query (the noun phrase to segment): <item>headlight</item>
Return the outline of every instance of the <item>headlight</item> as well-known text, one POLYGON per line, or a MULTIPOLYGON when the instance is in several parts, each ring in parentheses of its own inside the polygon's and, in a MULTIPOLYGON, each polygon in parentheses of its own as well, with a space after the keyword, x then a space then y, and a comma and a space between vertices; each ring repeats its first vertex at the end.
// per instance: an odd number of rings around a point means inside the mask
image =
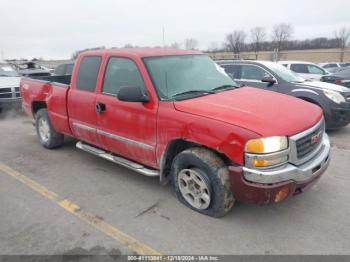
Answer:
POLYGON ((265 138, 253 139, 247 142, 245 146, 245 158, 246 166, 252 168, 259 168, 270 167, 280 165, 286 163, 288 160, 289 155, 288 146, 288 141, 287 137, 269 137, 265 138))
POLYGON ((343 103, 341 102, 345 102, 345 98, 338 92, 330 90, 325 90, 323 91, 326 96, 333 101, 338 104, 343 103))
POLYGON ((245 148, 245 152, 250 153, 255 153, 262 154, 271 153, 283 150, 288 148, 288 141, 287 137, 281 136, 283 137, 271 137, 255 139, 250 140, 246 143, 245 148))

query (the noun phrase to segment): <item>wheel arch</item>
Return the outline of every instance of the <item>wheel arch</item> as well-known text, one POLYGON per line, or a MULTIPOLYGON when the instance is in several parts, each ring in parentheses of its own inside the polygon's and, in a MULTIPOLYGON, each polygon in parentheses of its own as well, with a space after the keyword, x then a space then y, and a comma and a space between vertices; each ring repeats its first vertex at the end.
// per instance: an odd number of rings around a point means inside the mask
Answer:
POLYGON ((195 142, 189 141, 182 138, 178 138, 173 140, 169 142, 161 158, 160 165, 160 181, 162 184, 166 184, 169 180, 169 176, 171 168, 172 163, 175 157, 181 152, 189 148, 193 147, 197 147, 204 148, 215 153, 216 155, 224 161, 224 163, 228 165, 232 163, 232 162, 226 155, 206 146, 199 144, 195 142))
POLYGON ((32 113, 35 118, 35 114, 41 109, 47 109, 47 105, 45 101, 33 101, 31 106, 32 110, 32 113))

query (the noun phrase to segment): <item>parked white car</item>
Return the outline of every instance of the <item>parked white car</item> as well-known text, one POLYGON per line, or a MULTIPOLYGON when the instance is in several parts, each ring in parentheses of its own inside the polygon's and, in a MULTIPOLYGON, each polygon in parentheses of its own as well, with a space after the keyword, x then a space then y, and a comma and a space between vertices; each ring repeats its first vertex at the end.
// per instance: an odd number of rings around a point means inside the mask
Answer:
POLYGON ((329 72, 331 73, 335 73, 340 71, 347 67, 350 67, 350 63, 348 62, 344 63, 340 63, 335 62, 331 63, 321 63, 318 65, 325 69, 329 72))
POLYGON ((15 108, 20 108, 21 106, 20 89, 19 91, 20 81, 20 77, 14 67, 7 63, 2 61, 0 61, 0 112, 2 109, 15 108))
POLYGON ((287 68, 294 72, 299 76, 305 79, 305 80, 314 81, 320 81, 320 80, 323 75, 326 75, 330 73, 325 69, 313 63, 302 61, 279 61, 279 63, 283 65, 287 68))

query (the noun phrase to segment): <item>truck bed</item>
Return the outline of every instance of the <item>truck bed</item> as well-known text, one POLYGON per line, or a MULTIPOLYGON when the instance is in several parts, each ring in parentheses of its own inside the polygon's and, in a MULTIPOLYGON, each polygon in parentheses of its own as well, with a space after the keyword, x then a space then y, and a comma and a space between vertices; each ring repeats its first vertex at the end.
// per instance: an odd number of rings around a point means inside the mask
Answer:
MULTIPOLYGON (((68 82, 68 76, 50 76, 48 77, 40 77, 40 79, 28 78, 22 78, 20 85, 20 89, 23 107, 27 114, 32 115, 34 118, 37 110, 44 107, 48 109, 49 116, 56 131, 67 135, 71 135, 68 119, 67 104, 67 97, 70 86, 63 82, 68 82)), ((69 77, 69 83, 70 81, 70 75, 69 77)))
POLYGON ((44 81, 53 83, 57 83, 69 85, 71 81, 71 75, 54 75, 52 76, 31 76, 30 78, 44 81))

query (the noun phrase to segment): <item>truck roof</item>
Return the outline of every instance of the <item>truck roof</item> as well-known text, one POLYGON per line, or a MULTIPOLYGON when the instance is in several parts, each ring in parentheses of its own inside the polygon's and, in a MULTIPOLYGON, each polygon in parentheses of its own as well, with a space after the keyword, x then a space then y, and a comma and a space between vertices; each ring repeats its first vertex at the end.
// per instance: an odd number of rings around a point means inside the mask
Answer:
POLYGON ((121 49, 108 49, 94 50, 82 52, 81 54, 86 55, 102 55, 106 54, 119 55, 131 55, 141 57, 167 56, 174 55, 184 55, 199 54, 203 54, 203 53, 199 51, 187 50, 176 49, 164 48, 123 48, 121 49))

